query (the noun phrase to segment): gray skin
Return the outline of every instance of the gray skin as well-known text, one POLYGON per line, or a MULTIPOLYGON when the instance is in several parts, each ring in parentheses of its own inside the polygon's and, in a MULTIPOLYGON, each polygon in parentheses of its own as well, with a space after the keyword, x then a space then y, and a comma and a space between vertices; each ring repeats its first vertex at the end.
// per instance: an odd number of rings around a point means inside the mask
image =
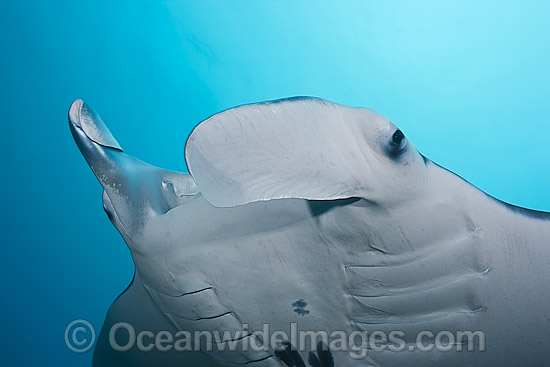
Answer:
MULTIPOLYGON (((271 349, 243 351, 241 347, 255 337, 248 335, 269 323, 270 331, 291 331, 291 322, 301 331, 350 332, 399 332, 400 343, 380 340, 354 352, 331 349, 335 366, 546 366, 550 357, 550 287, 547 282, 550 266, 550 214, 523 209, 500 202, 422 156, 405 138, 395 137, 397 128, 387 119, 368 109, 347 107, 312 98, 295 98, 238 107, 219 113, 201 123, 188 138, 185 155, 191 175, 158 169, 124 153, 99 116, 80 100, 74 102, 69 112, 70 129, 80 150, 104 189, 103 202, 106 211, 130 249, 136 267, 134 281, 110 308, 94 354, 94 366, 286 366, 285 357, 271 349), (158 351, 142 352, 135 347, 125 352, 114 351, 109 341, 110 328, 121 321, 131 324, 137 332, 220 331, 239 332, 237 352, 218 351, 219 344, 202 340, 197 352, 158 351), (479 351, 479 342, 471 352, 459 341, 448 351, 421 351, 415 341, 420 331, 440 332, 481 331, 485 334, 485 351, 479 351)), ((309 342, 293 358, 308 358, 309 342)), ((436 341, 428 335, 422 338, 423 346, 436 341)))

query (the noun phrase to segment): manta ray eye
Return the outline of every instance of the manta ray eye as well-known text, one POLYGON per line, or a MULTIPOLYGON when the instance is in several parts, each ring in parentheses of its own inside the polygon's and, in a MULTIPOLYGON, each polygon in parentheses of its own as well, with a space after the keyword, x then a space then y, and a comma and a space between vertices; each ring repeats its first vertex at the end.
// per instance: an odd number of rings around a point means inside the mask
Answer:
POLYGON ((392 137, 392 143, 395 145, 400 146, 404 138, 404 135, 400 129, 396 130, 392 137))
POLYGON ((401 152, 403 149, 405 145, 405 137, 402 131, 398 129, 397 129, 392 136, 390 143, 389 150, 390 154, 395 155, 401 152))

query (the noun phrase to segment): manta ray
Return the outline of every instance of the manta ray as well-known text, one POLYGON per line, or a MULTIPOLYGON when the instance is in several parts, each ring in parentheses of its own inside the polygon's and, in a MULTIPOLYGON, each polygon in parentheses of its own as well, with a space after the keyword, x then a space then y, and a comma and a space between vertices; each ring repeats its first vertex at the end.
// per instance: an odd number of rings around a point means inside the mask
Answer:
POLYGON ((314 367, 401 366, 547 366, 550 356, 550 213, 524 209, 497 200, 420 154, 394 122, 369 109, 344 106, 321 99, 300 97, 245 105, 220 112, 197 125, 186 142, 185 157, 189 174, 158 169, 125 153, 96 112, 84 102, 76 99, 69 111, 70 129, 78 147, 103 188, 103 207, 129 248, 136 268, 133 281, 110 307, 95 348, 93 366, 310 366, 314 367), (245 348, 252 342, 265 342, 257 332, 265 328, 292 336, 292 328, 335 335, 375 335, 375 343, 350 343, 349 348, 365 347, 363 356, 336 348, 331 340, 317 340, 310 346, 298 346, 299 339, 280 340, 279 348, 245 348), (192 349, 176 350, 175 338, 195 331, 218 332, 221 338, 199 338, 192 349), (471 348, 465 334, 485 343, 471 348), (234 350, 222 349, 226 342, 233 342, 234 350), (441 348, 423 348, 437 344, 438 336, 441 348))

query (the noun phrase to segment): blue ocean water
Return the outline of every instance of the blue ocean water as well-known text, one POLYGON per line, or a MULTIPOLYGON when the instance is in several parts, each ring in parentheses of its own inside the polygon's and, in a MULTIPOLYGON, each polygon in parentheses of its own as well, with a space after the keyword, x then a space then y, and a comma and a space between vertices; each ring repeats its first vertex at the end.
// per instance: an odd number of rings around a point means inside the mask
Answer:
POLYGON ((98 111, 126 151, 156 166, 184 171, 183 147, 186 137, 197 123, 217 111, 245 103, 298 95, 318 96, 346 105, 370 107, 395 121, 423 154, 500 199, 521 206, 550 211, 549 129, 550 117, 550 24, 547 20, 549 1, 268 1, 98 1, 7 1, 0 2, 0 117, 4 134, 0 145, 3 171, 1 186, 3 196, 1 276, 2 282, 2 366, 90 366, 92 352, 74 354, 64 344, 64 329, 71 320, 85 318, 99 331, 108 306, 132 279, 133 265, 126 246, 101 209, 101 188, 71 139, 66 114, 72 100, 82 98, 98 111))

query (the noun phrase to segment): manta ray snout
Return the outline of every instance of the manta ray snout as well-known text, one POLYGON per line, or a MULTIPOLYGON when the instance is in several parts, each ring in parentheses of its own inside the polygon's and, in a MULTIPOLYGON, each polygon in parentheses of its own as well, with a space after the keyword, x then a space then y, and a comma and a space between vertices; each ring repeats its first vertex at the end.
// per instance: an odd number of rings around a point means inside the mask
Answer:
POLYGON ((105 124, 97 113, 83 101, 77 98, 72 104, 69 111, 69 120, 72 127, 82 130, 88 139, 102 146, 115 149, 122 151, 122 149, 119 144, 105 124))
POLYGON ((75 100, 71 106, 69 112, 69 123, 71 132, 80 151, 104 189, 103 203, 108 215, 118 229, 128 235, 136 233, 146 220, 152 213, 162 214, 183 203, 199 191, 190 175, 177 172, 167 171, 151 165, 123 152, 121 147, 98 114, 82 100, 75 100))
MULTIPOLYGON (((81 100, 75 100, 71 106, 69 112, 69 123, 71 132, 76 143, 80 151, 95 175, 107 192, 114 191, 121 194, 121 185, 128 181, 127 177, 130 171, 135 171, 135 166, 139 165, 136 159, 123 153, 120 146, 98 114, 94 110, 81 100)), ((129 193, 126 189, 126 184, 124 190, 129 193)))
POLYGON ((69 123, 71 132, 76 143, 80 151, 97 178, 107 191, 120 185, 126 178, 128 169, 132 166, 131 157, 122 152, 122 149, 98 114, 94 110, 81 100, 75 100, 71 106, 69 112, 69 123))

